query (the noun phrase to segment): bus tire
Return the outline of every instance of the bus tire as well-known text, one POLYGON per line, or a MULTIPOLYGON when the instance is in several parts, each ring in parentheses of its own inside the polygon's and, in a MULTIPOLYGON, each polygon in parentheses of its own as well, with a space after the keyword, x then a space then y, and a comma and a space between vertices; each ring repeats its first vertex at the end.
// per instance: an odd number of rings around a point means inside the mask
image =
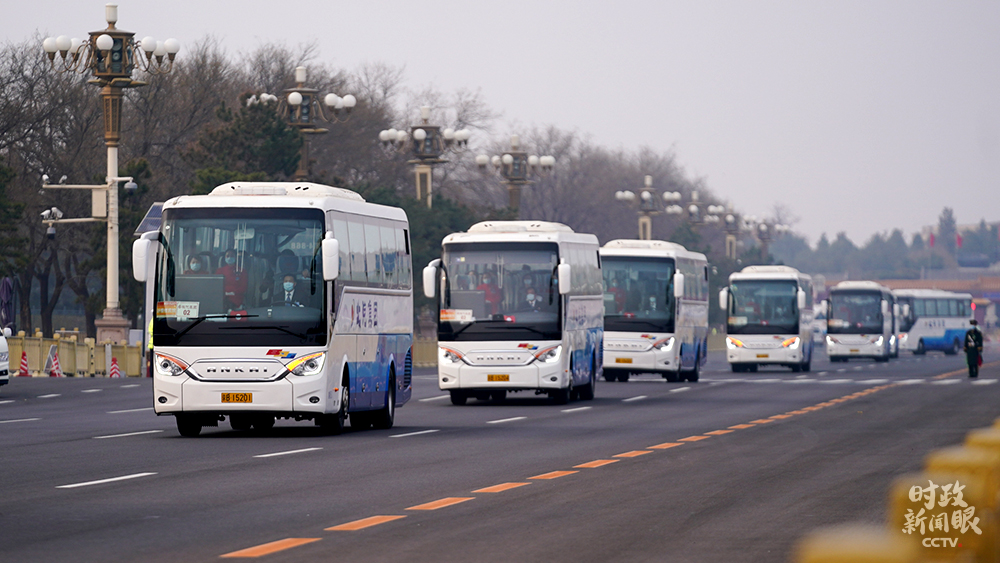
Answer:
POLYGON ((696 356, 694 367, 689 371, 684 374, 682 374, 685 380, 689 382, 698 382, 699 378, 700 364, 700 357, 696 356))
POLYGON ((622 371, 617 374, 617 380, 620 382, 628 382, 630 378, 630 372, 626 371, 622 371))
POLYGON ((803 365, 802 363, 801 370, 803 372, 810 372, 811 370, 811 358, 809 358, 803 365))
POLYGON ((580 388, 578 392, 578 397, 582 400, 593 400, 595 395, 596 383, 596 362, 592 362, 588 384, 580 388))
POLYGON ((350 396, 346 378, 341 387, 341 396, 340 407, 337 413, 319 415, 316 420, 316 423, 324 434, 331 435, 338 435, 343 432, 347 424, 349 400, 350 396))
POLYGON ((564 389, 553 390, 548 393, 553 402, 558 405, 564 405, 569 403, 573 392, 573 387, 571 382, 570 386, 564 389))
POLYGON ((608 382, 613 382, 617 380, 617 374, 611 370, 606 368, 603 373, 604 379, 608 382))
POLYGON ((252 426, 252 418, 248 415, 234 414, 229 416, 231 426, 233 430, 243 432, 251 430, 252 426))
POLYGON ((255 432, 264 433, 270 431, 273 427, 275 423, 275 419, 273 416, 265 415, 261 415, 254 417, 252 425, 255 432))
POLYGON ((667 372, 662 372, 662 376, 666 381, 670 383, 674 383, 679 381, 679 371, 665 371, 667 372))
POLYGON ((452 404, 456 406, 463 406, 467 403, 468 395, 464 391, 458 390, 450 390, 450 399, 452 404))
POLYGON ((349 414, 350 424, 352 429, 363 430, 370 428, 372 425, 372 416, 370 411, 366 411, 362 412, 354 412, 349 414))
POLYGON ((960 348, 959 340, 955 339, 953 343, 951 348, 946 350, 945 353, 947 355, 957 355, 960 348))
POLYGON ((395 382, 394 375, 390 375, 386 396, 386 403, 384 407, 373 414, 372 420, 373 426, 377 429, 391 429, 394 423, 395 403, 395 382))
POLYGON ((181 436, 191 438, 199 436, 202 429, 201 421, 197 416, 186 414, 179 414, 175 416, 178 431, 181 436))
POLYGON ((922 355, 926 354, 926 349, 924 343, 924 342, 921 338, 918 342, 917 347, 914 351, 913 353, 916 355, 922 355))

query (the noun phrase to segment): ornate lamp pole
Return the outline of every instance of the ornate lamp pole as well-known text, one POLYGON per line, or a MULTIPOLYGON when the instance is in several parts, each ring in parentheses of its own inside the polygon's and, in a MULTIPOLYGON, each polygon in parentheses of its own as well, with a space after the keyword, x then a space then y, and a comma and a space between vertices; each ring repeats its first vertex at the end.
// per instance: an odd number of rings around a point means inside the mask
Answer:
POLYGON ((661 211, 656 201, 655 191, 652 187, 652 175, 646 175, 644 179, 644 185, 639 192, 638 196, 633 192, 629 190, 615 192, 615 198, 620 201, 632 203, 638 201, 638 236, 639 240, 652 240, 652 216, 659 214, 661 211))
POLYGON ((421 123, 410 126, 410 131, 391 129, 380 131, 379 139, 383 146, 403 151, 409 147, 413 157, 408 163, 414 166, 415 175, 416 195, 418 200, 425 201, 428 208, 432 208, 432 171, 434 165, 449 162, 440 157, 450 148, 465 148, 472 133, 467 129, 455 130, 451 128, 443 129, 439 126, 429 124, 431 107, 425 106, 420 108, 421 123))
POLYGON ((511 135, 511 148, 501 156, 495 155, 491 158, 484 154, 478 155, 475 160, 479 168, 485 171, 488 164, 492 163, 493 167, 499 172, 509 192, 509 206, 515 211, 519 209, 521 191, 522 187, 533 183, 531 176, 549 172, 554 168, 555 158, 550 155, 542 156, 530 155, 520 149, 519 135, 511 135))
MULTIPOLYGON (((346 121, 357 102, 355 96, 349 94, 341 97, 333 93, 326 94, 320 103, 319 90, 304 86, 307 79, 307 68, 299 65, 295 70, 296 87, 284 90, 285 96, 279 103, 278 112, 288 121, 289 125, 298 129, 303 135, 303 140, 298 167, 292 179, 301 181, 309 178, 309 135, 326 134, 329 129, 317 127, 318 118, 329 123, 340 123, 346 121), (340 118, 341 113, 345 114, 344 119, 340 118)), ((252 96, 247 101, 248 105, 260 102, 278 102, 278 97, 263 92, 259 97, 252 96)))
MULTIPOLYGON (((107 4, 105 13, 108 27, 104 30, 90 32, 87 42, 65 36, 45 38, 42 46, 48 57, 52 68, 60 72, 75 72, 94 75, 88 82, 101 87, 105 128, 104 138, 107 149, 107 186, 77 186, 92 190, 94 215, 90 220, 107 220, 107 300, 102 319, 96 320, 98 341, 126 341, 129 322, 123 318, 119 305, 118 234, 118 182, 126 179, 118 177, 118 148, 120 137, 123 89, 143 86, 147 83, 132 79, 131 74, 137 69, 152 74, 170 73, 176 55, 180 47, 175 38, 160 42, 149 36, 136 43, 133 33, 116 28, 118 16, 117 5, 107 4)), ((65 186, 50 186, 43 180, 44 187, 69 187, 65 186)), ((54 233, 54 227, 49 223, 50 233, 54 233)))
MULTIPOLYGON (((705 223, 715 223, 720 221, 719 214, 726 210, 723 206, 707 205, 699 201, 698 192, 694 190, 691 195, 691 203, 686 209, 679 204, 682 200, 682 193, 676 192, 663 192, 662 197, 666 204, 665 213, 672 215, 678 215, 687 214, 686 218, 693 226, 705 223), (708 212, 703 214, 702 207, 708 212)), ((615 192, 615 196, 617 200, 630 203, 638 201, 639 225, 639 240, 651 240, 651 217, 662 212, 657 202, 655 191, 652 187, 652 176, 646 175, 645 184, 638 195, 629 190, 615 192)))

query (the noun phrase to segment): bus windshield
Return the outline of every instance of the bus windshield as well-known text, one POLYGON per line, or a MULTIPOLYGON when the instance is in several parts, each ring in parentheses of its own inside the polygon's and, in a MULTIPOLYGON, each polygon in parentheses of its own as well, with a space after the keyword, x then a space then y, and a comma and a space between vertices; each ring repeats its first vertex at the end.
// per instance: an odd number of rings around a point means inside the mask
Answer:
POLYGON ((276 347, 326 343, 326 324, 324 320, 324 287, 320 248, 324 228, 322 211, 313 209, 181 208, 164 211, 161 241, 163 248, 157 266, 155 293, 154 342, 159 346, 263 346, 276 347))
POLYGON ((439 340, 561 340, 560 314, 560 297, 556 275, 558 246, 553 243, 458 243, 445 246, 442 258, 442 286, 440 307, 439 340))
POLYGON ((828 319, 828 333, 856 334, 881 333, 883 329, 883 319, 881 309, 881 294, 874 292, 832 292, 830 298, 830 311, 828 319))
POLYGON ((730 296, 727 334, 797 334, 799 330, 799 312, 797 306, 798 283, 793 280, 742 280, 731 282, 729 289, 730 296))
POLYGON ((672 283, 675 269, 674 259, 666 259, 612 256, 603 256, 602 269, 605 285, 604 301, 605 315, 605 331, 644 331, 673 332, 675 317, 672 283))

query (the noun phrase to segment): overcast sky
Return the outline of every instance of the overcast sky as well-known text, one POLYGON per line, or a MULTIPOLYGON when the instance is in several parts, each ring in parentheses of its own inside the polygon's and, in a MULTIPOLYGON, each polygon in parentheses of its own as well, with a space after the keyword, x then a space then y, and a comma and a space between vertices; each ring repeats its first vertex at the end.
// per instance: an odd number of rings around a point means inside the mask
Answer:
MULTIPOLYGON (((233 55, 263 43, 282 42, 289 46, 316 40, 323 62, 350 70, 370 61, 404 67, 408 85, 416 89, 430 85, 440 90, 481 89, 485 102, 508 122, 577 131, 603 146, 633 150, 643 146, 674 154, 690 176, 703 178, 714 193, 746 213, 765 215, 782 202, 800 219, 793 227, 814 242, 820 234, 844 231, 860 246, 874 233, 901 227, 909 235, 935 222, 943 207, 953 207, 959 224, 1000 220, 1000 2, 940 1, 627 1, 464 0, 410 1, 143 1, 119 1, 119 28, 158 38, 177 37, 184 46, 213 33, 233 55)), ((36 0, 6 4, 0 22, 0 38, 18 43, 38 33, 81 37, 104 26, 104 1, 36 0)))

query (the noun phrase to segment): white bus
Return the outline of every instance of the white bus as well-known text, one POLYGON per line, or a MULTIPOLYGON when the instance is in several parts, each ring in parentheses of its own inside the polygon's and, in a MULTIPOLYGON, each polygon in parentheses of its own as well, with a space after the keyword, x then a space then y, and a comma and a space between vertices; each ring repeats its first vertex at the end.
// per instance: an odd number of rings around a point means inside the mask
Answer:
POLYGON ((719 296, 720 307, 727 312, 727 358, 734 372, 757 371, 760 365, 777 365, 789 367, 794 371, 810 371, 813 352, 812 326, 813 318, 813 294, 811 277, 787 266, 749 266, 730 275, 728 287, 721 290, 719 296))
POLYGON ((971 294, 925 289, 901 289, 893 291, 901 312, 899 320, 898 332, 900 348, 921 355, 930 350, 938 350, 950 355, 955 354, 962 349, 965 333, 969 327, 969 322, 973 317, 971 294))
POLYGON ((392 427, 396 407, 405 404, 411 395, 412 305, 411 262, 407 217, 401 209, 366 203, 361 196, 348 190, 310 183, 230 183, 215 188, 209 195, 176 197, 163 204, 161 229, 144 235, 132 246, 135 279, 154 283, 155 315, 151 310, 154 408, 157 415, 174 415, 180 435, 196 437, 204 426, 216 426, 227 417, 234 430, 269 430, 277 418, 312 421, 328 433, 340 433, 349 414, 351 427, 392 427))
POLYGON ((827 324, 826 349, 831 362, 846 361, 853 357, 866 357, 881 362, 888 361, 896 351, 895 324, 895 298, 887 287, 872 281, 844 281, 831 288, 827 309, 827 324))
POLYGON ((600 249, 604 286, 604 376, 607 381, 628 381, 630 373, 647 372, 657 373, 669 381, 698 381, 700 368, 707 358, 708 310, 708 264, 704 254, 689 251, 679 244, 663 241, 629 240, 612 240, 600 249))
POLYGON ((463 405, 471 396, 481 400, 502 400, 508 391, 529 391, 547 395, 559 404, 575 398, 592 400, 601 371, 603 331, 602 284, 597 238, 590 234, 579 234, 559 223, 532 221, 493 221, 474 224, 467 232, 451 234, 444 238, 442 257, 431 262, 423 271, 424 292, 438 301, 439 388, 450 393, 452 404, 463 405))

